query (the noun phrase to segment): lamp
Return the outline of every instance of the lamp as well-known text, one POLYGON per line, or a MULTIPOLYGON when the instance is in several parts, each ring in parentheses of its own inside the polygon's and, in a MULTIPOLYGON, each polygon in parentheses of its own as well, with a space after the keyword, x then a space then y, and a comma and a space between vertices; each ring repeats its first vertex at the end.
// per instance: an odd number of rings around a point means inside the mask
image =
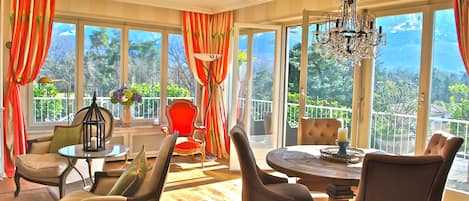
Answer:
POLYGON ((350 62, 358 65, 362 59, 373 58, 375 54, 374 51, 374 47, 386 44, 385 39, 385 33, 383 33, 381 25, 377 30, 376 27, 376 20, 374 16, 368 14, 368 10, 364 9, 361 14, 357 14, 357 0, 339 0, 343 2, 339 13, 326 16, 327 20, 316 24, 316 29, 312 32, 313 36, 313 44, 316 43, 326 48, 326 49, 320 52, 322 56, 334 56, 339 62, 344 63, 350 62))
POLYGON ((212 71, 211 62, 212 62, 219 59, 221 56, 220 54, 204 53, 196 53, 195 52, 194 57, 202 61, 204 67, 207 72, 207 88, 209 95, 208 93, 209 100, 208 98, 207 105, 205 110, 204 119, 204 124, 206 124, 206 120, 208 112, 212 99, 213 82, 212 79, 212 71), (208 66, 206 66, 206 63, 208 63, 208 66))
POLYGON ((69 86, 70 86, 68 81, 64 79, 52 79, 48 77, 42 77, 36 82, 43 84, 47 84, 57 82, 64 82, 64 83, 66 86, 66 98, 67 96, 66 103, 66 107, 67 119, 69 125, 70 123, 70 116, 69 111, 70 113, 69 98, 69 93, 70 91, 69 86))
POLYGON ((99 107, 96 103, 96 92, 94 92, 91 105, 86 113, 82 123, 84 125, 82 126, 83 132, 82 138, 83 146, 83 151, 90 151, 95 152, 105 150, 105 123, 105 119, 102 114, 99 107))

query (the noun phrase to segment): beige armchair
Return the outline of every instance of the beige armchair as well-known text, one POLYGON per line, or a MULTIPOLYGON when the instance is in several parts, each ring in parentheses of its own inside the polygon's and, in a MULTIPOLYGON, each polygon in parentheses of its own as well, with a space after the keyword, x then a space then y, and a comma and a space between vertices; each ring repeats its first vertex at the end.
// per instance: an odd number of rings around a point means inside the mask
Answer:
POLYGON ((298 138, 298 144, 303 145, 335 145, 337 137, 338 130, 342 125, 342 121, 335 119, 331 119, 301 118, 300 122, 300 126, 301 130, 300 130, 298 138))
POLYGON ((424 155, 440 155, 443 159, 443 163, 442 167, 439 172, 437 178, 435 179, 433 189, 429 201, 439 201, 441 200, 448 174, 455 156, 457 152, 460 148, 464 140, 460 137, 455 136, 451 134, 446 133, 442 131, 435 131, 430 139, 424 152, 424 155))
MULTIPOLYGON (((20 185, 20 178, 33 182, 53 186, 58 186, 59 188, 60 197, 64 196, 66 178, 73 169, 66 157, 60 156, 57 152, 57 150, 62 147, 56 147, 61 145, 65 146, 68 145, 81 143, 81 128, 84 117, 89 107, 85 107, 76 113, 71 126, 54 126, 54 136, 30 140, 28 143, 28 153, 20 156, 16 157, 15 162, 16 169, 14 178, 16 186, 15 197, 19 194, 21 188, 20 185), (59 136, 67 142, 61 143, 54 143, 53 138, 59 136)), ((106 121, 106 131, 105 136, 108 141, 112 137, 113 123, 113 116, 106 108, 99 108, 106 121)), ((75 160, 71 162, 73 165, 77 162, 75 160)))
POLYGON ((91 189, 90 192, 86 191, 77 191, 66 195, 61 201, 79 201, 83 200, 90 201, 94 200, 99 201, 113 200, 116 201, 123 200, 142 201, 153 200, 158 201, 160 198, 163 191, 167 174, 169 169, 171 157, 174 149, 178 134, 173 134, 165 137, 161 145, 158 155, 150 173, 147 173, 143 181, 134 194, 127 197, 119 195, 113 195, 109 196, 107 195, 124 170, 119 170, 104 172, 96 172, 95 176, 96 180, 91 189))

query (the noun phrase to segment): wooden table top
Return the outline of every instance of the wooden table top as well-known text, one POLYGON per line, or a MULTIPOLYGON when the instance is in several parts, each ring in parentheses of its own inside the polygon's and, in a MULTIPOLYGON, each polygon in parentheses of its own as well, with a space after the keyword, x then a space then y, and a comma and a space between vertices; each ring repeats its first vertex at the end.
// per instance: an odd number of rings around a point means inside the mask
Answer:
MULTIPOLYGON (((267 162, 272 168, 289 176, 309 180, 317 180, 325 182, 328 182, 340 185, 344 185, 357 186, 361 175, 361 169, 362 163, 351 164, 334 162, 320 159, 320 149, 332 146, 324 145, 297 145, 273 150, 268 153, 266 158, 267 162)), ((361 149, 366 153, 378 152, 374 149, 361 149)))

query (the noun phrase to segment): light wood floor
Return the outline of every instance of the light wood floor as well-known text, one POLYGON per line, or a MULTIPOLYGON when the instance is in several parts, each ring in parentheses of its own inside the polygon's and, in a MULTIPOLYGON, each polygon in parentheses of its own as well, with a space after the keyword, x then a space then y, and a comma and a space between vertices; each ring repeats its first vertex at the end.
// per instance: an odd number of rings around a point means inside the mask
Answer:
MULTIPOLYGON (((229 170, 228 162, 222 161, 209 161, 205 163, 205 168, 201 168, 201 163, 189 157, 173 157, 171 162, 170 171, 167 178, 165 190, 161 198, 162 201, 241 201, 241 183, 240 172, 233 172, 229 170)), ((22 179, 22 190, 17 198, 12 197, 15 189, 15 185, 13 179, 6 179, 0 182, 0 200, 15 200, 17 201, 30 200, 53 201, 58 200, 58 191, 56 187, 48 187, 41 185, 27 182, 22 179)), ((81 189, 81 182, 68 184, 66 193, 81 189)), ((123 162, 106 163, 105 169, 111 169, 121 167, 123 162)), ((323 194, 313 194, 316 201, 321 201, 326 200, 323 194)))

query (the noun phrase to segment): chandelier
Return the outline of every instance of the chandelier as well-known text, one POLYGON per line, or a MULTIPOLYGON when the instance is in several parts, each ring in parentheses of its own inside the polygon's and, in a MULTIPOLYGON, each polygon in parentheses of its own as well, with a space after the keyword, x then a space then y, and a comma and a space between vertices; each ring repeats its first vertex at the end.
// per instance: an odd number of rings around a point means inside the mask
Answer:
POLYGON ((362 59, 367 59, 374 58, 375 54, 375 47, 379 45, 386 45, 385 33, 383 33, 381 25, 377 30, 375 16, 369 15, 366 9, 359 14, 357 12, 357 0, 337 0, 339 1, 343 1, 343 3, 338 14, 326 16, 327 20, 316 24, 316 29, 312 32, 313 36, 313 43, 319 44, 319 47, 323 47, 319 51, 322 57, 335 57, 338 62, 341 63, 348 64, 347 63, 360 64, 362 59))

